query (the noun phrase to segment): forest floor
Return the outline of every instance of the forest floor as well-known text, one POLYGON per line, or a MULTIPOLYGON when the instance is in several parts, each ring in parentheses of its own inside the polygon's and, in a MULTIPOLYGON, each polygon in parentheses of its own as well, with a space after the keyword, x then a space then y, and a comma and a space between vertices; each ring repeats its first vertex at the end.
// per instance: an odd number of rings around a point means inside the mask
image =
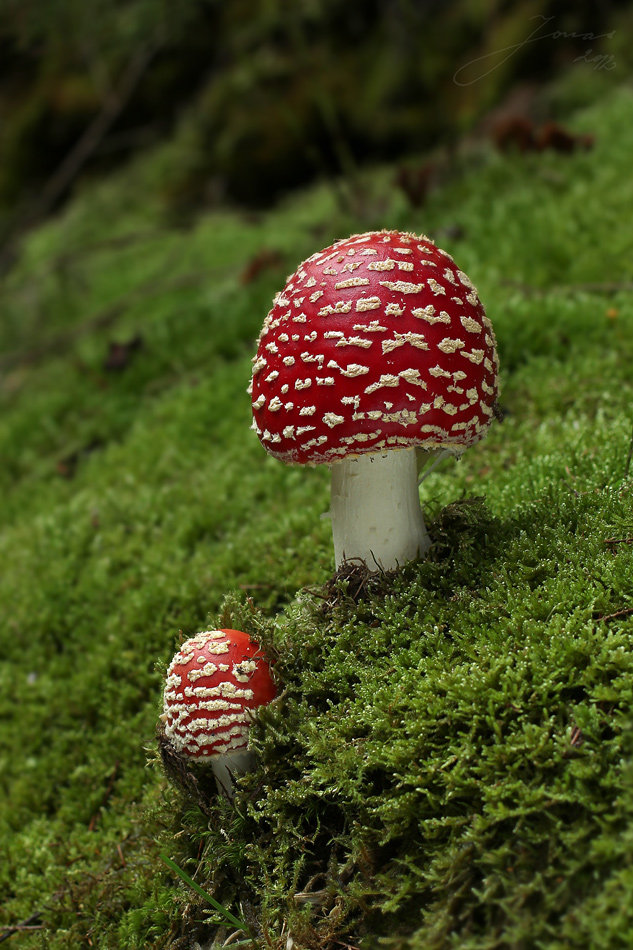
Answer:
POLYGON ((624 84, 568 117, 571 130, 596 136, 590 150, 499 154, 486 142, 468 142, 446 161, 425 205, 415 209, 384 166, 296 194, 268 213, 208 212, 185 225, 166 221, 159 198, 161 150, 106 181, 86 185, 60 214, 28 235, 0 290, 0 842, 0 936, 26 948, 184 948, 223 944, 235 929, 162 860, 166 855, 244 924, 233 944, 278 948, 615 948, 633 943, 633 229, 633 90, 624 84), (328 471, 285 466, 266 456, 251 430, 247 387, 255 341, 273 295, 300 260, 341 236, 380 227, 430 234, 474 281, 495 328, 501 362, 503 420, 458 463, 445 460, 421 485, 421 496, 434 544, 428 557, 391 576, 333 582, 328 471), (253 735, 261 767, 242 782, 234 807, 219 799, 202 808, 170 786, 157 761, 155 734, 164 670, 180 639, 212 625, 246 629, 274 656, 283 695, 260 716, 253 735))

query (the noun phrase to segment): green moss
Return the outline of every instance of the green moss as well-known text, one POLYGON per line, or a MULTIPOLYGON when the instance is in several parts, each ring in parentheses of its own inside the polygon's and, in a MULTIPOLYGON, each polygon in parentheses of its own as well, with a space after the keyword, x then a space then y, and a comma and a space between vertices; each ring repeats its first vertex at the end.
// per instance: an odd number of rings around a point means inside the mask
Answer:
POLYGON ((326 184, 249 221, 231 214, 203 217, 188 233, 166 226, 150 186, 160 179, 163 154, 79 196, 64 215, 34 233, 2 289, 4 370, 0 383, 0 586, 2 659, 0 663, 0 927, 37 917, 44 929, 22 934, 23 947, 178 947, 230 936, 217 917, 160 862, 161 849, 276 948, 292 933, 296 947, 433 948, 624 946, 631 928, 632 698, 630 383, 633 313, 630 289, 631 92, 623 87, 572 121, 597 136, 594 150, 570 156, 463 155, 423 212, 407 209, 387 167, 360 178, 362 206, 356 218, 326 184), (504 421, 458 463, 445 461, 422 485, 434 545, 427 560, 376 580, 332 575, 327 471, 287 468, 266 457, 250 431, 246 388, 253 342, 275 289, 298 260, 337 235, 378 225, 434 231, 458 223, 464 236, 445 242, 478 286, 497 331, 502 359, 504 421), (235 805, 211 801, 210 820, 168 786, 156 762, 154 735, 163 671, 179 639, 210 623, 242 627, 259 637, 274 658, 283 696, 261 714, 253 736, 262 767, 244 780, 235 805), (111 341, 143 340, 116 372, 104 366, 111 341), (255 277, 244 276, 262 247, 277 252, 255 277), (96 241, 94 220, 106 222, 96 241))

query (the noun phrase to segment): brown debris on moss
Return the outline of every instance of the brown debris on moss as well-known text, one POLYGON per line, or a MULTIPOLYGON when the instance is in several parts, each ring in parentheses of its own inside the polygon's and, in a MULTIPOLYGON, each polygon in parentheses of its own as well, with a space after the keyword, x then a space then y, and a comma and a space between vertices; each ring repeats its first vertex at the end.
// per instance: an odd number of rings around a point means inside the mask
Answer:
POLYGON ((159 721, 156 732, 157 745, 163 769, 168 780, 188 797, 194 801, 205 815, 210 815, 211 805, 217 794, 217 789, 215 779, 211 769, 194 761, 189 757, 176 752, 165 736, 163 723, 159 721))

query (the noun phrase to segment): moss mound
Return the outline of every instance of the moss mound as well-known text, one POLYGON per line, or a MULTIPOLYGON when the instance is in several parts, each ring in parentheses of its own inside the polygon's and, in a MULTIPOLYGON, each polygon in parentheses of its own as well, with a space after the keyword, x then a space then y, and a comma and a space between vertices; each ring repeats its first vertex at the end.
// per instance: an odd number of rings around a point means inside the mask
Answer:
POLYGON ((356 207, 327 182, 256 218, 227 212, 199 217, 187 231, 167 224, 155 188, 168 163, 163 149, 113 179, 84 189, 61 216, 30 235, 0 290, 0 561, 0 787, 0 933, 28 947, 186 948, 220 946, 232 935, 225 919, 160 860, 163 850, 217 901, 247 922, 256 945, 277 948, 483 948, 625 946, 633 929, 631 890, 633 682, 631 374, 633 356, 630 223, 633 96, 625 85, 568 120, 574 131, 596 135, 593 150, 500 155, 477 143, 463 143, 422 210, 411 207, 388 166, 355 178, 356 207), (420 489, 434 545, 430 557, 393 576, 333 575, 326 471, 289 469, 266 458, 251 431, 247 386, 253 343, 273 295, 296 262, 338 236, 375 226, 433 232, 475 282, 496 328, 503 371, 503 420, 459 462, 443 462, 420 489), (218 798, 184 795, 166 782, 154 740, 163 674, 178 640, 210 625, 248 629, 274 657, 283 694, 260 715, 252 737, 261 767, 241 781, 234 808, 218 798))

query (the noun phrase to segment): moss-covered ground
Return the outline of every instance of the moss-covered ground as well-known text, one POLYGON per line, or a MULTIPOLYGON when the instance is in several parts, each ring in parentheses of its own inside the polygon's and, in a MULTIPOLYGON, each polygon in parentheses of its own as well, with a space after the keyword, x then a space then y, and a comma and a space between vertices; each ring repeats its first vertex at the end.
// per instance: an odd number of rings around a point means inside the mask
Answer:
POLYGON ((325 183, 263 215, 209 214, 180 230, 163 218, 159 198, 163 152, 106 181, 85 187, 64 213, 29 236, 1 289, 0 354, 0 928, 20 948, 184 948, 226 941, 232 929, 160 859, 161 850, 249 926, 256 947, 285 948, 613 948, 633 945, 633 229, 633 92, 625 85, 569 119, 572 127, 595 135, 595 148, 571 154, 498 155, 484 145, 468 145, 452 160, 424 209, 411 210, 387 167, 358 178, 348 201, 325 183), (327 470, 288 468, 267 457, 251 431, 247 387, 253 344, 272 296, 298 261, 338 236, 380 226, 432 233, 476 283, 496 330, 502 366, 504 419, 458 463, 444 461, 420 487, 434 543, 429 559, 373 581, 352 577, 332 583, 327 470), (262 714, 253 735, 262 766, 243 782, 234 807, 217 800, 206 814, 167 783, 156 759, 154 734, 164 668, 180 639, 210 625, 242 627, 260 638, 275 659, 282 697, 262 714))

